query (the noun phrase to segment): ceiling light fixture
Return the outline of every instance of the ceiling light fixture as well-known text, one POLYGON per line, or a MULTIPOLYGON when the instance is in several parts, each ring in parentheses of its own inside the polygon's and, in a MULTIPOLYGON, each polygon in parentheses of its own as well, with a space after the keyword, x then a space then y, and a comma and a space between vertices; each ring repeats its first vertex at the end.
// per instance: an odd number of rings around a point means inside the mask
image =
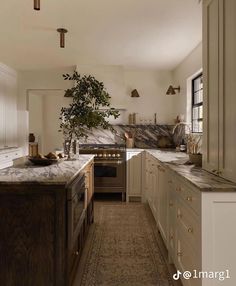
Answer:
POLYGON ((63 48, 65 47, 65 33, 69 32, 65 29, 63 28, 58 28, 57 30, 60 34, 60 47, 63 48))
POLYGON ((34 0, 34 10, 35 10, 39 11, 40 9, 40 0, 34 0))
POLYGON ((131 91, 131 97, 140 97, 140 96, 137 90, 135 89, 131 91))
POLYGON ((171 85, 170 85, 166 93, 166 95, 175 95, 176 94, 175 90, 178 90, 176 91, 180 92, 180 86, 179 86, 175 88, 171 85))

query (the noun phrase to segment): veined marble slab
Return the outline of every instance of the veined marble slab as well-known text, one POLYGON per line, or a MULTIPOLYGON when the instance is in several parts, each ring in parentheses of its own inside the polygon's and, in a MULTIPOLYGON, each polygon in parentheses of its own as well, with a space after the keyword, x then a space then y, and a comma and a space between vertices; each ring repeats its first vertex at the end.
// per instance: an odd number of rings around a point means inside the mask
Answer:
POLYGON ((93 160, 94 156, 92 155, 79 155, 78 159, 70 161, 64 160, 58 163, 47 166, 40 166, 32 165, 32 163, 21 164, 17 166, 7 168, 0 170, 0 184, 18 184, 25 183, 56 184, 66 184, 72 180, 85 166, 93 160))
POLYGON ((236 184, 212 174, 206 171, 199 167, 195 167, 194 165, 184 165, 183 163, 187 162, 189 158, 187 154, 179 152, 170 151, 152 150, 145 150, 149 153, 155 157, 167 167, 175 173, 181 176, 186 182, 190 183, 195 187, 197 187, 200 191, 219 192, 236 192, 236 184))
POLYGON ((179 145, 185 136, 185 127, 180 125, 176 128, 173 134, 173 129, 174 125, 155 125, 151 124, 143 125, 122 125, 114 125, 113 127, 117 133, 113 133, 109 130, 99 129, 93 129, 88 131, 88 136, 87 140, 80 140, 80 143, 85 144, 112 144, 116 143, 125 144, 125 139, 124 132, 130 132, 134 135, 134 139, 135 147, 140 148, 156 148, 158 144, 158 140, 163 136, 168 137, 171 144, 175 145, 179 145))

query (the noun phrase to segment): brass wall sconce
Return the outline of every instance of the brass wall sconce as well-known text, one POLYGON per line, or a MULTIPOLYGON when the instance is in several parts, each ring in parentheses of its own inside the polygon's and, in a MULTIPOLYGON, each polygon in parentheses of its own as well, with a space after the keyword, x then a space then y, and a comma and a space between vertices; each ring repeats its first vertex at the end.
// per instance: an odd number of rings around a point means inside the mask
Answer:
POLYGON ((131 97, 140 97, 140 96, 137 90, 135 89, 131 91, 131 97))
POLYGON ((34 0, 34 10, 35 10, 39 11, 40 9, 40 0, 34 0))
POLYGON ((174 95, 177 93, 175 91, 177 90, 179 94, 180 90, 180 86, 179 86, 175 88, 171 85, 170 85, 166 93, 166 95, 174 95))
POLYGON ((65 29, 63 28, 58 28, 57 30, 60 34, 60 47, 63 48, 65 47, 65 33, 69 32, 65 29))

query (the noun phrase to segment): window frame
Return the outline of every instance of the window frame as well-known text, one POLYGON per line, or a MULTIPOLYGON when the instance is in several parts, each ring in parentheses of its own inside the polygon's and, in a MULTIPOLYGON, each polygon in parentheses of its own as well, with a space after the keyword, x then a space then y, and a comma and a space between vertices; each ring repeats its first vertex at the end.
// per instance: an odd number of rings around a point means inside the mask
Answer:
MULTIPOLYGON (((200 73, 195 76, 191 81, 191 113, 191 129, 192 133, 201 134, 203 133, 203 129, 202 131, 194 131, 193 124, 194 121, 193 116, 193 112, 195 107, 200 107, 201 105, 203 109, 203 97, 201 102, 197 103, 194 104, 195 94, 198 91, 202 90, 202 94, 203 92, 203 87, 200 89, 196 91, 195 91, 194 87, 194 83, 196 79, 202 78, 203 74, 201 71, 200 73)), ((202 118, 198 117, 197 118, 198 121, 203 121, 203 115, 202 118)))

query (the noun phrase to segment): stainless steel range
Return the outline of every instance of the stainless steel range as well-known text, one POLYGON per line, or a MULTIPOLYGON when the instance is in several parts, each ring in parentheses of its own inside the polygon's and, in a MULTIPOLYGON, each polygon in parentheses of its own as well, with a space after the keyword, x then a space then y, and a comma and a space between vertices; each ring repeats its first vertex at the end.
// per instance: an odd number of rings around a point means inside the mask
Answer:
POLYGON ((126 154, 124 145, 114 144, 81 144, 80 147, 80 154, 95 154, 94 163, 94 185, 95 193, 121 193, 123 202, 125 200, 126 186, 126 164, 125 160, 126 154))

